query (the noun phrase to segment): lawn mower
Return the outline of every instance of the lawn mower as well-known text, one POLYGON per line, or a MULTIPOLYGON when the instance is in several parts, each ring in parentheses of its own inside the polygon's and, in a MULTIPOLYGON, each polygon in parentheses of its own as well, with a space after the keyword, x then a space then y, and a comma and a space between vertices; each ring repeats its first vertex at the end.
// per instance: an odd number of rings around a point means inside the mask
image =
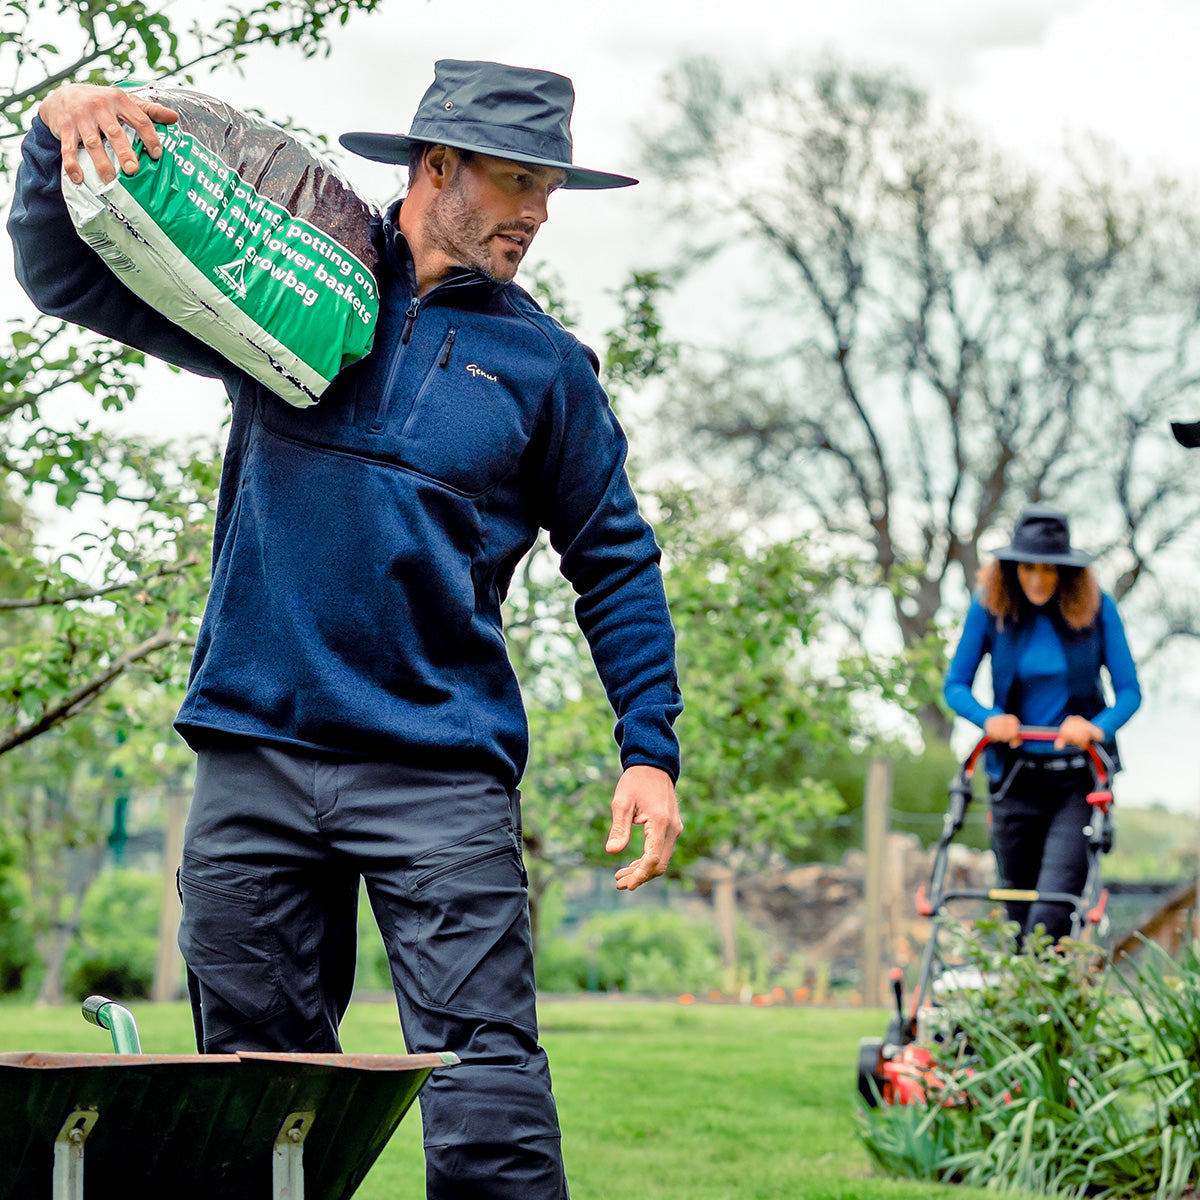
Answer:
MULTIPOLYGON (((951 988, 979 986, 978 973, 944 962, 938 936, 950 914, 948 905, 958 901, 1049 901, 1071 906, 1071 937, 1086 941, 1103 918, 1108 894, 1101 886, 1100 860, 1113 847, 1111 760, 1100 746, 1089 746, 1086 753, 1094 785, 1087 797, 1093 815, 1083 831, 1087 848, 1087 872, 1080 894, 1004 888, 965 888, 946 886, 949 847, 961 830, 973 795, 972 782, 977 763, 992 739, 986 736, 979 740, 961 766, 950 787, 950 801, 934 857, 929 885, 918 888, 916 910, 932 922, 909 1007, 905 1011, 903 973, 899 967, 890 972, 894 1006, 884 1038, 862 1038, 858 1058, 858 1091, 867 1105, 924 1103, 939 1086, 933 1067, 935 1042, 947 1035, 939 1018, 938 998, 951 988)), ((1019 731, 1023 741, 1054 741, 1058 734, 1055 729, 1024 727, 1019 731)))

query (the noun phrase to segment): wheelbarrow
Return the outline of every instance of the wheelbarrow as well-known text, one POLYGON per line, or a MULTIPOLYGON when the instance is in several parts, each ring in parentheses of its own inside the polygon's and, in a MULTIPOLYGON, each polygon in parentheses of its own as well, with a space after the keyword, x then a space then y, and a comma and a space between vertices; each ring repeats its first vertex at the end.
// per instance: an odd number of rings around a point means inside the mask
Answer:
POLYGON ((455 1065, 459 1058, 450 1052, 395 1056, 375 1055, 252 1053, 197 1055, 142 1054, 132 1013, 102 996, 84 1001, 84 1017, 111 1032, 114 1054, 0 1053, 0 1196, 7 1200, 103 1200, 129 1196, 193 1200, 301 1200, 306 1192, 316 1200, 349 1200, 434 1070, 455 1065))

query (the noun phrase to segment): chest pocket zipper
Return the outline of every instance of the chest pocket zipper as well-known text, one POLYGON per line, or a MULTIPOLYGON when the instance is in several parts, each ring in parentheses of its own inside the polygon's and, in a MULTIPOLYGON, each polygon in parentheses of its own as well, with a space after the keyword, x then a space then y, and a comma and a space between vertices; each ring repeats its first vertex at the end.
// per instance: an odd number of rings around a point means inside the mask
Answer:
MULTIPOLYGON (((432 368, 427 374, 413 402, 400 433, 401 440, 411 436, 418 419, 422 405, 433 378, 434 372, 432 368)), ((443 370, 448 367, 452 351, 457 335, 457 329, 450 328, 437 360, 437 367, 443 370)))
MULTIPOLYGON (((375 417, 370 427, 371 434, 381 432, 386 421, 403 351, 399 350, 390 366, 384 388, 377 407, 375 417)), ((407 346, 411 338, 414 325, 420 310, 420 298, 412 297, 406 310, 400 340, 401 347, 407 346)))

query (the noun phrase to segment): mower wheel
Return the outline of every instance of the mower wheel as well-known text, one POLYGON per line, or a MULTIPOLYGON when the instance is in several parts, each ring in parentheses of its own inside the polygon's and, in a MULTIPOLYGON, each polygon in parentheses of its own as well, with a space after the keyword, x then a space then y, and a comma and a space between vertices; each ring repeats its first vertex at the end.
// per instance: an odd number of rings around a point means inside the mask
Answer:
POLYGON ((869 1107, 877 1107, 880 1102, 885 1081, 882 1069, 882 1039, 868 1037, 860 1039, 857 1073, 859 1094, 869 1107))

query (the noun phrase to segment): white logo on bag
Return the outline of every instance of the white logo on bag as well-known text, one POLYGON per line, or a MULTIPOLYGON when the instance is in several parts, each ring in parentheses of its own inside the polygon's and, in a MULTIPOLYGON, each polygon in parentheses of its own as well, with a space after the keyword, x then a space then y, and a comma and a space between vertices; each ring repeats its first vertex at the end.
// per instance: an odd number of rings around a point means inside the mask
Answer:
POLYGON ((244 280, 246 261, 244 257, 216 267, 215 272, 221 279, 236 295, 240 299, 245 299, 247 295, 247 290, 244 280))
POLYGON ((471 363, 466 365, 465 370, 474 378, 482 378, 492 382, 498 382, 499 377, 486 371, 477 364, 471 363))

